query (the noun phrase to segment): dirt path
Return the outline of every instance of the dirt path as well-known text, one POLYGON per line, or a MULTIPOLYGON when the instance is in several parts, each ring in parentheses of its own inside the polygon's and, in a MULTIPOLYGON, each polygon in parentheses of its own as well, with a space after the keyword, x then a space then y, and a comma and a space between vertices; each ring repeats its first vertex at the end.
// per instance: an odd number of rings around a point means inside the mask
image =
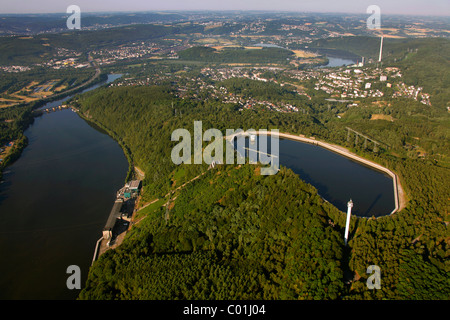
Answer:
POLYGON ((145 172, 143 170, 136 166, 134 166, 134 171, 135 169, 136 175, 137 175, 139 180, 143 180, 145 177, 145 172))

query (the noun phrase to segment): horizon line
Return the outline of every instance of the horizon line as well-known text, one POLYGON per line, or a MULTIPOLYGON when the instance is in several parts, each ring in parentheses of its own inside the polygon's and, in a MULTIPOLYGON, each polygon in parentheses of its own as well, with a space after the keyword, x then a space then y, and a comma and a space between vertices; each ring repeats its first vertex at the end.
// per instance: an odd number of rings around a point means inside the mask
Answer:
MULTIPOLYGON (((269 10, 247 9, 224 9, 220 10, 206 9, 185 9, 183 10, 140 10, 128 11, 124 10, 102 11, 81 11, 81 13, 98 14, 117 14, 121 13, 125 14, 136 13, 157 13, 161 12, 168 13, 192 13, 211 12, 209 13, 218 12, 226 12, 230 13, 237 12, 282 13, 325 14, 359 15, 366 17, 367 13, 338 11, 307 11, 285 10, 269 10)), ((427 17, 450 17, 450 14, 423 14, 401 13, 383 13, 383 15, 390 16, 404 16, 427 17)), ((25 13, 10 12, 0 13, 0 17, 2 15, 53 15, 60 14, 67 15, 67 12, 23 12, 25 13)))

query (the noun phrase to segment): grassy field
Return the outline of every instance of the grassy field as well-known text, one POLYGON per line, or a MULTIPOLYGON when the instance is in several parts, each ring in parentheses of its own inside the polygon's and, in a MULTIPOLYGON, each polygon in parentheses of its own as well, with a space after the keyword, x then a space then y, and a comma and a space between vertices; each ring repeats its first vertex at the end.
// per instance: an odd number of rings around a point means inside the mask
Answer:
POLYGON ((316 57, 317 55, 311 52, 309 52, 302 50, 292 50, 295 54, 297 58, 309 58, 316 57))
POLYGON ((236 44, 236 43, 225 38, 202 38, 194 40, 195 43, 198 43, 204 45, 208 44, 212 44, 220 46, 232 46, 236 44))
POLYGON ((394 121, 393 117, 389 115, 379 114, 372 114, 370 120, 379 120, 394 121))
MULTIPOLYGON (((225 46, 217 46, 211 47, 219 51, 223 50, 225 48, 234 48, 232 47, 236 48, 241 47, 243 46, 235 45, 229 45, 225 46)), ((252 46, 254 47, 249 46, 245 46, 242 48, 250 50, 255 49, 262 49, 262 47, 258 47, 252 46)))

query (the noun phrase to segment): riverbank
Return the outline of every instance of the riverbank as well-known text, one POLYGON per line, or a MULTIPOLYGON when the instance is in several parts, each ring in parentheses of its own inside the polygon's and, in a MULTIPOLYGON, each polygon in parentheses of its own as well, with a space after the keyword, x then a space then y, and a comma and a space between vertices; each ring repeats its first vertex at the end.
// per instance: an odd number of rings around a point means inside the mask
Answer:
MULTIPOLYGON (((135 166, 130 151, 120 139, 109 129, 87 115, 84 114, 78 110, 77 114, 82 119, 91 125, 102 131, 114 140, 121 148, 127 160, 129 167, 125 181, 130 180, 134 175, 141 182, 145 176, 145 174, 142 170, 135 166)), ((123 230, 114 237, 114 243, 110 244, 111 238, 104 235, 96 242, 95 249, 91 265, 103 254, 110 249, 114 249, 120 245, 131 227, 140 199, 140 195, 137 195, 133 204, 132 213, 126 217, 119 217, 127 222, 127 226, 126 230, 123 230)), ((115 213, 111 212, 107 220, 114 220, 114 224, 108 232, 112 232, 112 227, 113 229, 118 222, 111 216, 115 213)))
POLYGON ((87 271, 91 263, 94 246, 100 236, 111 208, 111 204, 117 191, 123 184, 129 166, 120 146, 106 134, 97 130, 68 109, 40 116, 24 133, 28 140, 28 145, 18 160, 6 169, 3 177, 4 181, 0 186, 0 209, 2 221, 0 251, 6 258, 1 269, 2 297, 8 299, 75 299, 77 292, 68 290, 65 284, 67 277, 65 271, 68 265, 78 265, 81 270, 81 282, 87 275, 87 271))
POLYGON ((68 97, 72 95, 87 89, 92 86, 107 80, 107 75, 101 73, 101 70, 95 61, 89 54, 89 61, 92 67, 95 68, 95 73, 92 78, 76 87, 53 95, 52 96, 28 103, 15 106, 13 106, 26 109, 28 108, 29 112, 25 113, 25 117, 22 122, 21 135, 16 139, 21 143, 15 143, 14 152, 3 159, 0 164, 0 182, 2 179, 2 175, 6 167, 14 163, 20 156, 27 145, 27 138, 23 137, 25 132, 33 122, 33 120, 36 115, 33 111, 51 102, 68 97))
POLYGON ((141 173, 144 171, 135 170, 134 162, 132 157, 131 152, 122 140, 114 133, 109 129, 91 117, 85 114, 81 111, 77 111, 78 116, 90 124, 102 130, 115 141, 119 144, 125 155, 129 164, 129 167, 125 181, 130 180, 135 173, 137 177, 142 176, 146 175, 141 173))
POLYGON ((110 249, 114 249, 119 246, 120 246, 130 228, 131 229, 140 199, 140 193, 142 186, 141 187, 142 180, 137 179, 127 182, 117 193, 115 201, 109 216, 103 229, 101 238, 97 240, 91 265, 103 254, 110 249))
POLYGON ((4 150, 0 154, 0 182, 2 181, 3 175, 3 170, 10 165, 16 161, 20 156, 25 147, 28 145, 28 138, 23 134, 15 140, 11 141, 12 145, 7 147, 0 146, 0 150, 4 150))

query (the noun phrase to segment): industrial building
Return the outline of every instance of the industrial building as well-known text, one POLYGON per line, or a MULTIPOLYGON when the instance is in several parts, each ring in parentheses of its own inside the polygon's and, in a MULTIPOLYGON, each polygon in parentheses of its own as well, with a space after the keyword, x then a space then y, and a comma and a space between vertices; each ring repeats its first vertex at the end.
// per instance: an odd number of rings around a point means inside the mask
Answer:
POLYGON ((138 191, 140 189, 141 181, 139 180, 133 180, 126 184, 126 186, 132 191, 138 191))
POLYGON ((126 183, 124 187, 120 189, 117 193, 117 198, 128 199, 132 198, 138 194, 141 186, 141 181, 139 180, 133 180, 131 181, 126 183))
POLYGON ((131 218, 134 208, 135 202, 140 190, 141 186, 141 180, 133 180, 128 182, 117 192, 116 199, 107 221, 103 229, 103 239, 113 241, 115 237, 119 234, 124 231, 123 226, 128 224, 131 218))
POLYGON ((116 199, 106 224, 103 230, 103 238, 106 239, 111 239, 112 237, 112 231, 116 222, 116 220, 120 218, 121 216, 121 211, 123 203, 123 199, 116 199))

